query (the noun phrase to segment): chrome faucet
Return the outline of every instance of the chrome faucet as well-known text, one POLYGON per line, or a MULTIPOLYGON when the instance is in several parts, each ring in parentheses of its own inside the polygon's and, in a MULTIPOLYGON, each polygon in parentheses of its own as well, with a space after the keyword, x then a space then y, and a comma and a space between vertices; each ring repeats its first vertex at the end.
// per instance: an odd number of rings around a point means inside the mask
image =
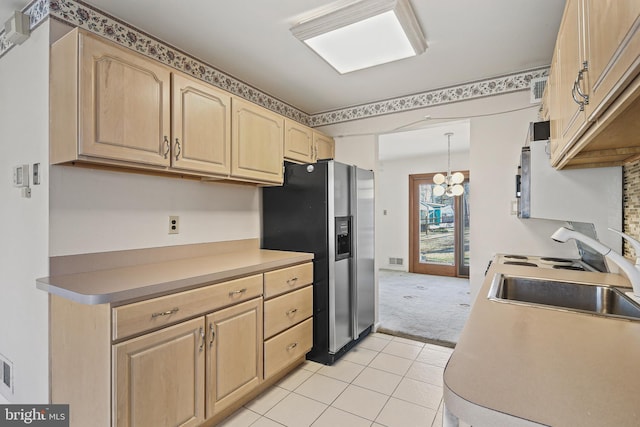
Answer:
POLYGON ((635 296, 640 297, 640 242, 639 242, 626 234, 610 228, 608 229, 618 234, 627 240, 632 246, 636 253, 636 263, 634 265, 621 255, 594 239, 583 234, 565 227, 561 227, 552 234, 551 238, 558 242, 564 243, 571 239, 579 240, 592 248, 596 251, 604 256, 615 264, 625 273, 633 288, 633 292, 635 296))

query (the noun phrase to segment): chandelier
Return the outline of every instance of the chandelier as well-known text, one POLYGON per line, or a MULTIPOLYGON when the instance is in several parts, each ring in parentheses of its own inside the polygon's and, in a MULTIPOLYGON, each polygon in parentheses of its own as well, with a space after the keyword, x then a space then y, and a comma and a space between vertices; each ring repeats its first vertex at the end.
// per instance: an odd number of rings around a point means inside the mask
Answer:
POLYGON ((464 192, 464 188, 462 184, 464 181, 464 174, 460 172, 451 173, 450 158, 450 139, 453 134, 451 131, 444 134, 448 139, 448 167, 446 176, 440 173, 436 174, 433 178, 434 183, 436 184, 433 189, 433 194, 436 196, 440 196, 445 195, 449 197, 462 195, 464 192))

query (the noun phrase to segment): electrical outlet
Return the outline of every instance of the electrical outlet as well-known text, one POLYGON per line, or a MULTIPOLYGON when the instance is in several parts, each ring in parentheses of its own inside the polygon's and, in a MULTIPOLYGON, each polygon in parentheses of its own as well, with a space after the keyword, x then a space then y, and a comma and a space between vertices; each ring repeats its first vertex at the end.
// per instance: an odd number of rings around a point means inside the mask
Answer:
POLYGON ((179 216, 169 216, 169 229, 168 233, 171 234, 179 234, 179 216))
POLYGON ((14 366, 12 362, 7 358, 0 353, 0 394, 8 398, 8 396, 14 394, 14 366))

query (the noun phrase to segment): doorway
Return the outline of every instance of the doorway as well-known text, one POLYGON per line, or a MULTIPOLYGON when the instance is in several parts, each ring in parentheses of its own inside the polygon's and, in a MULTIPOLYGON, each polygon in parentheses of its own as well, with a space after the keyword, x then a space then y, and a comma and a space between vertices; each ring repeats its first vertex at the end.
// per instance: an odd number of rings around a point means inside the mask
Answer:
POLYGON ((464 192, 461 196, 436 196, 433 191, 435 185, 433 181, 434 173, 409 175, 409 272, 433 275, 457 277, 469 277, 469 245, 470 217, 469 200, 470 184, 468 171, 465 171, 464 192))

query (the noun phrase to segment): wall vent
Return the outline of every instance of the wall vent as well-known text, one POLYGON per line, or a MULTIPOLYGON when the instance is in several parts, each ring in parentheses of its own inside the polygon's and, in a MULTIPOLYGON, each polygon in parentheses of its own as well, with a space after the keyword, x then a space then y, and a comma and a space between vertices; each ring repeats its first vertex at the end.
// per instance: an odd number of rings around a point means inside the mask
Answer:
POLYGON ((547 83, 548 77, 544 76, 546 77, 541 77, 532 79, 530 83, 530 98, 531 96, 530 102, 533 104, 538 103, 542 101, 542 97, 547 83))
POLYGON ((0 395, 4 396, 8 401, 10 395, 14 394, 14 366, 12 362, 7 358, 4 355, 0 354, 0 395))
POLYGON ((390 257, 389 260, 389 265, 403 265, 403 258, 396 258, 390 257))

